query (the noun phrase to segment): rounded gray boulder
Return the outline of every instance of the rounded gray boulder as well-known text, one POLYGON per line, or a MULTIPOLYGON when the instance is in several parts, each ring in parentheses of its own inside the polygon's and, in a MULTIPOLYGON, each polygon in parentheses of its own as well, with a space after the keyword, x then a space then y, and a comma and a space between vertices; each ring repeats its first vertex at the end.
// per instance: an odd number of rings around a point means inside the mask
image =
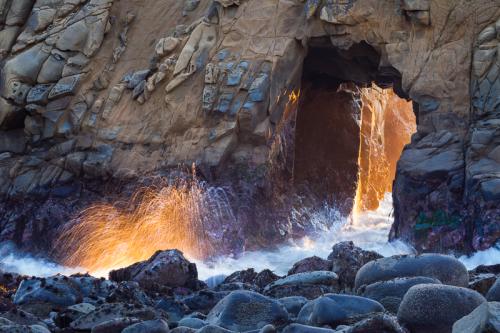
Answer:
POLYGON ((485 298, 477 292, 469 289, 447 285, 431 284, 420 284, 410 288, 404 297, 399 308, 398 315, 398 320, 407 327, 409 328, 412 333, 445 333, 452 332, 452 326, 456 321, 469 314, 480 305, 486 302, 485 298))
POLYGON ((427 277, 412 277, 408 278, 398 278, 386 281, 382 281, 371 284, 365 287, 361 293, 362 296, 378 301, 385 307, 385 309, 393 313, 397 313, 400 304, 407 291, 412 287, 419 284, 442 284, 439 280, 427 277))
POLYGON ((416 256, 415 255, 397 256, 375 260, 364 265, 357 273, 355 280, 355 289, 380 281, 385 281, 401 277, 428 277, 436 279, 440 281, 444 284, 467 288, 469 280, 469 275, 467 269, 460 261, 453 257, 439 254, 424 254, 416 256))
POLYGON ((336 326, 345 323, 351 318, 378 312, 384 312, 384 307, 379 303, 373 300, 363 297, 348 295, 342 295, 328 294, 307 303, 301 310, 298 316, 298 322, 302 324, 321 327, 325 325, 336 326))
POLYGON ((500 278, 497 278, 496 282, 495 282, 486 295, 487 300, 491 302, 500 302, 500 278))
POLYGON ((162 319, 156 319, 152 320, 145 321, 131 325, 124 329, 122 333, 170 333, 169 327, 166 321, 162 319))
POLYGON ((269 324, 280 326, 284 324, 288 321, 289 317, 287 312, 282 304, 276 300, 251 291, 234 291, 220 301, 210 312, 207 317, 208 324, 219 326, 229 330, 240 332, 245 331, 257 330, 269 324))

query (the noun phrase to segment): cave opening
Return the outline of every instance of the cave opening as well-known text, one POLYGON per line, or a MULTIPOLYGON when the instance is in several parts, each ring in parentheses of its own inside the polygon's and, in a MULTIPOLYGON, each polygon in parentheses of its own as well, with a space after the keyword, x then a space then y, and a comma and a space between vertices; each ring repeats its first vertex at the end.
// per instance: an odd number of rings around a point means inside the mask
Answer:
POLYGON ((345 51, 334 48, 330 40, 318 38, 311 41, 310 48, 303 67, 301 87, 301 96, 296 116, 293 167, 293 184, 300 194, 314 197, 316 202, 326 202, 333 205, 346 215, 352 213, 353 217, 358 212, 377 209, 381 200, 391 191, 396 172, 396 166, 405 145, 410 142, 411 136, 416 130, 416 121, 412 103, 401 88, 401 74, 394 68, 380 66, 380 54, 372 47, 364 42, 355 44, 345 51))

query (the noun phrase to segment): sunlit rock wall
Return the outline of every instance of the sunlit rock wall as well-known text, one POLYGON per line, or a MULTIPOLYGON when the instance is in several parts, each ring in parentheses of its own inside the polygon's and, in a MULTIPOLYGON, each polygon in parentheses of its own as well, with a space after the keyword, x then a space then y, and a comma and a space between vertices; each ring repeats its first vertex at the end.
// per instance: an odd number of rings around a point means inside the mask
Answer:
MULTIPOLYGON (((291 92, 300 90, 302 64, 312 38, 328 38, 334 48, 346 49, 364 40, 380 54, 379 76, 394 82, 399 76, 398 93, 413 100, 419 129, 399 162, 394 191, 396 220, 391 237, 401 237, 425 249, 489 247, 499 238, 499 160, 495 150, 499 139, 496 123, 499 118, 498 44, 500 9, 495 0, 456 1, 440 0, 307 0, 170 0, 141 3, 131 0, 0 0, 0 43, 2 62, 0 81, 0 193, 7 198, 41 198, 42 202, 55 193, 61 196, 76 194, 65 185, 79 180, 114 179, 133 179, 158 170, 194 162, 205 177, 213 180, 234 179, 253 185, 256 193, 272 194, 272 175, 287 149, 282 149, 285 110, 291 92)), ((26 239, 26 222, 8 221, 1 231, 4 238, 26 239)))

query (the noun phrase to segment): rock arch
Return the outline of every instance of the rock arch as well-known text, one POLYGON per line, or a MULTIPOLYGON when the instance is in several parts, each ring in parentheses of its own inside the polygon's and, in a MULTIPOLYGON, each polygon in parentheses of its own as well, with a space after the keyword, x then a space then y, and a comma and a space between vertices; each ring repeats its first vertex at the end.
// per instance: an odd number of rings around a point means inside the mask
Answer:
POLYGON ((481 249, 493 245, 499 237, 499 167, 497 122, 499 118, 498 42, 500 10, 496 0, 455 1, 437 0, 260 0, 169 1, 139 8, 130 1, 90 0, 76 4, 62 0, 53 8, 32 0, 15 2, 3 1, 0 15, 2 42, 2 74, 0 106, 0 153, 9 153, 0 166, 1 194, 10 197, 29 194, 75 179, 102 179, 131 177, 185 163, 197 163, 207 176, 222 179, 247 179, 265 193, 274 169, 287 171, 287 123, 293 111, 294 93, 299 90, 304 60, 309 46, 319 39, 325 40, 338 50, 345 50, 364 41, 380 55, 378 69, 390 76, 397 72, 402 77, 397 93, 414 101, 418 122, 418 132, 404 152, 399 164, 394 189, 396 219, 391 236, 408 240, 420 249, 481 249), (10 123, 18 127, 19 112, 25 119, 25 136, 13 132, 10 123), (39 79, 37 74, 47 66, 62 77, 39 79), (32 53, 29 69, 19 65, 19 60, 32 53), (41 156, 39 164, 27 163, 25 156, 41 156), (15 73, 34 68, 29 79, 15 73), (240 166, 244 167, 247 178, 243 178, 240 166), (17 92, 12 96, 13 81, 17 92))

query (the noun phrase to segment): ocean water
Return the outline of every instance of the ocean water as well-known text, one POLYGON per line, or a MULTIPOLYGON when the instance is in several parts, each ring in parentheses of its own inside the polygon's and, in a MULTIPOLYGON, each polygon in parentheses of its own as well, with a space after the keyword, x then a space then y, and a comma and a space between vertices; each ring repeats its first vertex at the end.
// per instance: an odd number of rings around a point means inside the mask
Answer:
MULTIPOLYGON (((357 222, 353 223, 349 217, 343 217, 333 208, 325 206, 312 214, 313 224, 318 225, 326 225, 330 227, 315 235, 292 241, 281 245, 272 250, 250 251, 234 256, 222 256, 214 258, 206 262, 190 259, 197 264, 200 279, 207 280, 217 276, 219 281, 222 276, 228 275, 236 271, 251 268, 260 271, 264 269, 270 269, 279 275, 284 275, 297 261, 312 256, 326 258, 329 254, 333 245, 342 241, 352 241, 358 246, 366 250, 376 251, 384 256, 415 253, 411 246, 400 241, 388 242, 388 235, 393 221, 391 197, 389 193, 382 202, 378 210, 361 214, 357 222)), ((81 268, 73 268, 65 267, 51 261, 18 251, 12 244, 5 243, 0 245, 0 269, 25 275, 45 277, 59 273, 67 275, 86 271, 81 268)), ((469 270, 483 264, 487 265, 500 264, 500 245, 485 251, 478 252, 469 257, 463 256, 459 258, 469 270)), ((98 275, 106 277, 108 272, 102 271, 98 275)))

